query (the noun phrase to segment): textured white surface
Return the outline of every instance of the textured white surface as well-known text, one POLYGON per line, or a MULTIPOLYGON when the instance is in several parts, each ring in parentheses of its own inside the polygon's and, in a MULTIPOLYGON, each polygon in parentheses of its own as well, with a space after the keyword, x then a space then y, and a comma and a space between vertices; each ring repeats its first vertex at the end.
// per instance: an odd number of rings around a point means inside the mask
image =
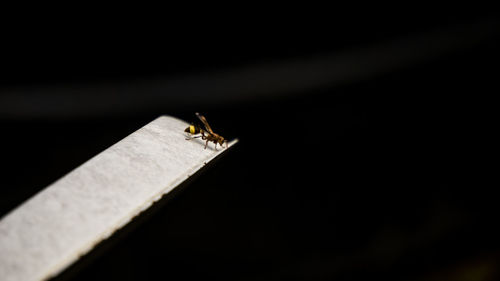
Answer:
POLYGON ((225 150, 220 148, 216 152, 212 143, 204 150, 204 144, 198 139, 186 141, 184 131, 188 124, 172 117, 162 116, 127 137, 91 159, 40 192, 0 220, 0 280, 41 280, 49 278, 60 272, 128 222, 198 170, 206 163, 225 150))

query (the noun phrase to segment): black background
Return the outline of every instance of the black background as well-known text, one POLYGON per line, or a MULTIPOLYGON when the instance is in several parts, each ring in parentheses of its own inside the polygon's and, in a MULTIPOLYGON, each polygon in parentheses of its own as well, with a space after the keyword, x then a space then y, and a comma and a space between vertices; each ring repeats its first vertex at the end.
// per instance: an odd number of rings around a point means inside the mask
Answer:
MULTIPOLYGON (((230 139, 238 137, 240 142, 162 207, 97 254, 61 277, 70 280, 139 280, 156 278, 174 280, 360 280, 371 278, 390 280, 460 280, 458 276, 473 276, 471 280, 495 280, 499 250, 495 226, 498 209, 492 179, 496 157, 497 106, 493 101, 498 92, 498 39, 492 31, 498 31, 498 23, 489 12, 470 12, 463 14, 384 14, 355 16, 338 14, 305 25, 306 20, 286 21, 270 26, 237 26, 228 21, 216 26, 200 24, 193 28, 177 28, 158 22, 155 31, 120 26, 85 35, 86 25, 49 34, 35 29, 20 42, 10 38, 9 50, 3 53, 3 69, 0 92, 29 89, 30 98, 36 97, 39 107, 58 107, 58 98, 38 90, 60 85, 99 85, 155 77, 170 77, 235 69, 258 63, 277 63, 373 46, 439 29, 466 27, 482 21, 488 32, 484 39, 457 46, 430 59, 409 63, 391 71, 293 93, 239 100, 237 91, 215 103, 194 100, 177 104, 148 104, 115 112, 116 103, 104 103, 99 106, 108 110, 75 115, 25 112, 21 105, 15 115, 1 115, 2 184, 0 211, 2 215, 83 162, 162 114, 172 115, 188 121, 195 121, 194 111, 203 113, 217 132, 230 139)), ((87 102, 100 103, 99 96, 89 92, 87 102)), ((158 93, 175 97, 176 93, 158 93)))

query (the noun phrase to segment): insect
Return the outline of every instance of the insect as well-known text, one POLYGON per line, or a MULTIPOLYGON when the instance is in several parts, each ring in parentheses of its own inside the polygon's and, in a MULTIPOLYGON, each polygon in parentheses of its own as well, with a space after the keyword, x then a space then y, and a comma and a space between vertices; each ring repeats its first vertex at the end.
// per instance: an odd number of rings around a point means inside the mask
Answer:
POLYGON ((209 142, 215 143, 215 150, 218 143, 222 148, 225 143, 227 149, 227 141, 221 136, 213 132, 205 117, 196 112, 196 115, 200 120, 203 124, 205 129, 204 129, 197 125, 191 125, 184 130, 184 131, 188 133, 193 136, 189 136, 186 140, 190 140, 194 138, 201 138, 202 140, 206 140, 205 149, 206 149, 209 142))

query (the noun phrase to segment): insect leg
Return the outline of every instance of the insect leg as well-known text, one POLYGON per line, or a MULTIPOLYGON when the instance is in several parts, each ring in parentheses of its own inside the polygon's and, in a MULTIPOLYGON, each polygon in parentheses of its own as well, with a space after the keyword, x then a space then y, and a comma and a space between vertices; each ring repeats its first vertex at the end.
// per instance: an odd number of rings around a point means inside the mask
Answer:
POLYGON ((198 136, 189 136, 185 139, 187 140, 191 140, 191 139, 203 137, 202 135, 198 136))

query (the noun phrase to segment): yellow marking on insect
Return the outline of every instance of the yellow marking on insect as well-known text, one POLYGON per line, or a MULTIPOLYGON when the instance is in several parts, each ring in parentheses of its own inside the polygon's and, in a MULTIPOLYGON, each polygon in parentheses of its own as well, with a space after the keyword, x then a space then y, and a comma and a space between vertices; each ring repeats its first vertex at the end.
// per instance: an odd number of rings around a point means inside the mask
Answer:
POLYGON ((189 129, 191 134, 195 134, 195 126, 191 125, 190 125, 189 129))

